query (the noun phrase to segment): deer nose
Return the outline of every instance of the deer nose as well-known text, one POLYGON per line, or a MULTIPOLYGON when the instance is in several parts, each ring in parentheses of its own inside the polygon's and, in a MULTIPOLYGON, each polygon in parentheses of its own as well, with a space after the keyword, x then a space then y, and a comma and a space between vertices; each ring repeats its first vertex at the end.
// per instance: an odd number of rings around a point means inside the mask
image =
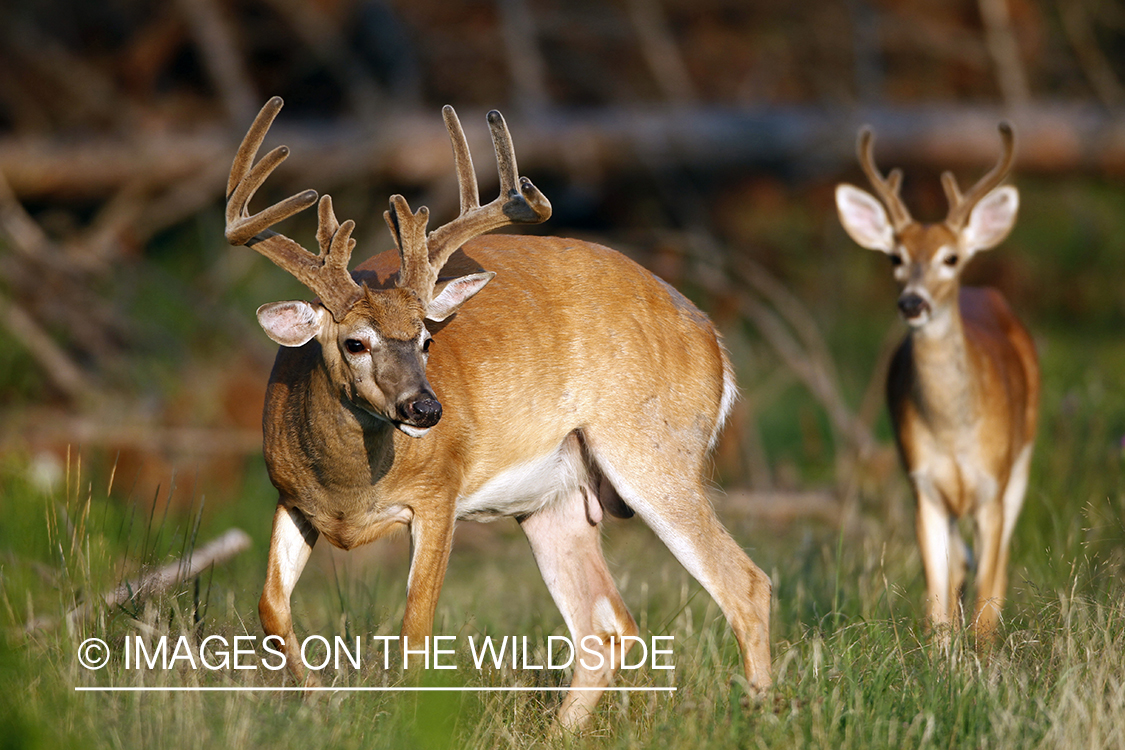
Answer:
POLYGON ((416 398, 406 402, 399 407, 400 413, 404 420, 414 426, 427 428, 437 424, 442 415, 442 407, 439 401, 431 394, 422 394, 416 398))
POLYGON ((904 317, 909 320, 919 317, 929 309, 929 305, 924 298, 917 294, 909 293, 901 296, 898 301, 898 307, 904 317))

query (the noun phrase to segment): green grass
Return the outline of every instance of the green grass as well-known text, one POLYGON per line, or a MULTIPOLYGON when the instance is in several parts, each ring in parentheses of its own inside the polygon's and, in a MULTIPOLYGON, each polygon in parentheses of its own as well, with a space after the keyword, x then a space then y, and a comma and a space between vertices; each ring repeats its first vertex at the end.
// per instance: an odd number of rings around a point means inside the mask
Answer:
MULTIPOLYGON (((257 482, 240 504, 204 513, 198 544, 234 523, 252 531, 256 545, 236 560, 145 604, 104 611, 70 631, 63 624, 23 633, 32 618, 57 622, 89 591, 106 591, 125 573, 176 557, 191 543, 192 515, 165 514, 159 497, 130 506, 99 491, 72 469, 69 489, 45 495, 23 480, 18 460, 4 467, 0 620, 0 747, 209 747, 224 746, 325 747, 653 747, 1125 747, 1125 500, 1120 485, 1121 447, 1112 442, 1114 418, 1080 398, 1067 430, 1062 415, 1048 413, 1027 509, 1017 533, 1002 643, 982 662, 966 636, 947 655, 931 644, 922 628, 920 566, 909 525, 871 505, 842 530, 806 522, 779 529, 732 524, 732 530, 774 580, 773 652, 776 687, 763 701, 747 700, 735 642, 716 606, 641 523, 613 521, 607 531, 606 554, 644 634, 673 635, 673 673, 643 669, 621 676, 622 686, 676 685, 677 692, 605 695, 589 730, 578 738, 550 738, 548 731, 557 693, 348 693, 305 698, 289 693, 75 693, 75 686, 280 685, 283 677, 265 671, 125 669, 121 652, 126 638, 260 635, 255 608, 263 570, 271 493, 257 482), (77 663, 78 645, 89 636, 107 640, 115 656, 105 669, 92 673, 77 663)), ((448 635, 527 635, 535 645, 566 632, 514 523, 501 522, 472 532, 456 548, 438 613, 437 633, 448 635)), ((352 637, 395 633, 404 602, 405 542, 398 539, 377 560, 318 553, 293 597, 300 633, 352 637)), ((505 669, 475 671, 464 648, 454 672, 426 674, 421 684, 559 686, 566 674, 505 669)), ((324 682, 339 685, 413 685, 416 678, 366 657, 360 670, 326 670, 324 682)))
MULTIPOLYGON (((261 636, 257 612, 275 495, 258 460, 236 499, 198 497, 192 510, 165 510, 167 492, 139 498, 119 478, 115 491, 72 456, 65 485, 44 493, 28 479, 30 459, 9 453, 0 463, 0 748, 110 747, 412 747, 1125 748, 1125 409, 1122 275, 1120 189, 1113 186, 1021 183, 1026 211, 1006 247, 982 258, 978 280, 1007 279, 1006 291, 1035 334, 1043 367, 1042 419, 1028 497, 1013 542, 1009 595, 999 644, 985 661, 962 636, 946 654, 929 642, 921 613, 923 584, 909 496, 900 471, 867 483, 842 528, 808 519, 772 527, 720 495, 716 506, 732 532, 773 581, 772 641, 775 687, 762 701, 748 700, 735 642, 718 608, 640 521, 606 521, 605 556, 644 635, 673 635, 673 673, 644 669, 621 675, 621 686, 676 686, 677 692, 606 694, 587 732, 571 739, 548 734, 559 693, 407 692, 301 695, 269 693, 77 693, 75 686, 282 685, 286 678, 270 671, 125 669, 121 652, 127 638, 261 636), (254 546, 234 560, 143 603, 102 611, 71 629, 63 621, 76 604, 233 527, 250 532, 254 546), (106 640, 115 657, 96 673, 78 665, 78 646, 90 636, 106 640)), ((566 631, 514 521, 460 528, 434 629, 440 635, 521 635, 536 645, 566 631)), ((848 403, 857 404, 893 309, 885 262, 857 250, 834 224, 820 232, 833 273, 823 274, 824 257, 808 255, 806 234, 792 251, 804 253, 785 283, 809 303, 836 354, 848 403)), ((408 542, 401 537, 346 555, 318 548, 293 597, 298 634, 349 638, 396 634, 404 606, 408 542)), ((776 358, 749 332, 729 332, 744 392, 764 399, 753 407, 778 485, 823 486, 834 478, 833 448, 823 415, 793 380, 779 376, 776 358)), ((368 651, 361 669, 326 670, 324 683, 343 685, 561 686, 567 673, 475 669, 463 649, 456 670, 417 677, 381 667, 368 651)), ((31 399, 42 385, 19 350, 0 346, 0 377, 11 400, 31 399)), ((156 305, 152 280, 127 301, 152 312, 155 330, 164 318, 184 319, 187 291, 156 305)), ((171 380, 187 354, 154 345, 154 376, 171 380)), ((257 299, 263 274, 249 274, 223 294, 257 299)), ((180 253, 170 246, 163 274, 199 271, 176 266, 180 253)), ((817 206, 803 221, 835 221, 817 206)), ((782 252, 788 233, 764 236, 782 252)), ((187 351, 207 351, 218 343, 196 341, 187 351)), ((882 416, 875 429, 884 441, 889 432, 882 416)))

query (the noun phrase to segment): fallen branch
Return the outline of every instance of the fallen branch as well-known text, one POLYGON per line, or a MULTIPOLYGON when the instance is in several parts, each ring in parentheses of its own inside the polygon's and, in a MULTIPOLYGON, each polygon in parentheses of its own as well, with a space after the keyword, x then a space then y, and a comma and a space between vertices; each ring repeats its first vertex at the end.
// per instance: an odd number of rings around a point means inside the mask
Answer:
MULTIPOLYGON (((103 599, 104 607, 112 608, 130 601, 134 601, 163 593, 184 581, 195 577, 211 566, 223 563, 249 548, 251 540, 247 533, 237 528, 233 528, 202 547, 193 551, 188 559, 173 562, 145 574, 136 579, 122 583, 110 594, 103 599)), ((92 610, 92 603, 88 603, 70 612, 67 620, 73 620, 78 613, 87 614, 92 610)))
POLYGON ((666 101, 680 105, 694 104, 699 98, 689 72, 687 64, 680 50, 663 5, 655 0, 629 0, 628 9, 632 24, 643 56, 666 101))
MULTIPOLYGON (((1113 111, 1081 105, 1039 103, 1010 112, 1001 109, 945 106, 834 110, 821 107, 764 108, 658 107, 641 109, 559 110, 524 119, 514 112, 509 123, 520 147, 520 163, 525 170, 564 169, 577 152, 605 171, 635 167, 640 163, 685 165, 700 168, 751 168, 785 163, 804 172, 836 172, 854 167, 854 136, 860 124, 871 123, 879 134, 880 159, 912 166, 973 168, 994 159, 996 122, 1007 116, 1019 130, 1019 170, 1057 173, 1085 170, 1125 175, 1125 120, 1113 111)), ((32 135, 0 139, 0 168, 18 197, 101 197, 131 185, 170 186, 208 170, 228 167, 241 133, 212 127, 189 133, 147 132, 68 140, 32 135)), ((437 111, 396 113, 393 118, 366 121, 346 120, 312 126, 280 121, 271 142, 288 144, 293 151, 278 173, 325 189, 359 179, 384 179, 399 185, 428 185, 447 178, 448 138, 437 111)), ((487 148, 485 127, 467 128, 469 140, 487 148)), ((483 123, 483 113, 462 113, 462 121, 483 123)), ((212 193, 217 201, 226 183, 216 178, 212 193)))
MULTIPOLYGON (((146 598, 164 593, 185 581, 194 578, 212 566, 222 564, 250 547, 250 536, 240 529, 232 528, 202 547, 193 551, 189 558, 175 561, 121 584, 108 595, 87 601, 71 610, 65 617, 65 624, 70 628, 93 615, 98 608, 112 609, 129 602, 138 602, 146 598)), ((52 620, 40 619, 28 624, 27 631, 49 629, 58 623, 52 620)))
POLYGON ((1102 104, 1108 107, 1119 107, 1125 100, 1125 91, 1110 62, 1100 47, 1093 23, 1084 3, 1079 0, 1056 0, 1063 29, 1078 62, 1088 82, 1102 104))
POLYGON ((765 523, 787 524, 799 519, 806 520, 818 520, 834 525, 838 524, 842 517, 843 504, 834 492, 823 490, 793 491, 789 492, 772 490, 764 491, 732 490, 715 499, 716 505, 721 505, 723 515, 733 521, 743 520, 765 523))
POLYGON ((83 416, 52 410, 28 411, 12 430, 32 444, 93 446, 117 449, 133 449, 186 458, 231 455, 248 455, 261 451, 261 429, 229 426, 212 427, 176 426, 161 425, 139 414, 131 419, 121 405, 116 404, 118 418, 125 415, 120 423, 114 423, 107 417, 112 407, 83 416))
POLYGON ((256 93, 237 41, 237 31, 224 15, 222 6, 213 0, 179 0, 178 9, 187 22, 200 54, 201 60, 212 83, 219 92, 228 116, 232 122, 243 122, 252 118, 258 106, 256 93))

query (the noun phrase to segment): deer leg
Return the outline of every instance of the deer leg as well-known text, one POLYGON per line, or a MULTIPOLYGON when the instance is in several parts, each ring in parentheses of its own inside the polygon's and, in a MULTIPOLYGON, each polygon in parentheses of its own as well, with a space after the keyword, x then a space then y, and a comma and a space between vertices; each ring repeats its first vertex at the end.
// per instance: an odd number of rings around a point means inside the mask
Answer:
POLYGON ((955 521, 950 520, 950 561, 949 565, 950 579, 949 589, 950 595, 951 619, 955 622, 960 623, 964 597, 965 584, 971 553, 963 538, 955 521))
POLYGON ((973 626, 980 644, 987 644, 994 637, 999 620, 1007 583, 1006 573, 1008 558, 1008 549, 1004 539, 1005 513, 1001 494, 998 492, 979 503, 975 515, 976 533, 980 552, 977 579, 977 595, 973 619, 973 626))
MULTIPOLYGON (((597 498, 587 495, 590 490, 578 489, 531 515, 520 519, 520 524, 528 539, 537 564, 547 586, 568 627, 575 650, 575 665, 571 688, 604 688, 608 685, 631 643, 622 643, 622 636, 637 636, 638 630, 609 573, 600 545, 599 527, 590 521, 587 508, 597 506, 597 498)), ((601 690, 571 690, 566 695, 559 710, 557 726, 574 731, 588 720, 602 694, 601 690)))
MULTIPOLYGON (((751 560, 718 520, 698 478, 702 467, 689 468, 678 474, 668 474, 666 468, 684 464, 681 454, 649 457, 613 443, 601 444, 592 433, 587 440, 601 469, 621 497, 661 539, 687 571, 703 586, 719 605, 732 629, 740 647, 745 675, 751 688, 762 693, 772 684, 769 633, 769 617, 772 586, 770 580, 751 560)), ((658 445, 676 445, 673 435, 658 445)))
POLYGON ((1027 491, 1032 446, 1028 444, 1022 449, 1013 466, 1007 482, 999 496, 981 501, 976 516, 976 529, 980 551, 980 565, 978 573, 977 600, 974 611, 974 626, 983 644, 987 643, 995 634, 1007 588, 1007 571, 1010 553, 1010 540, 1027 491))
POLYGON ((291 610, 291 594, 308 560, 319 533, 299 510, 279 503, 274 518, 268 557, 266 579, 259 605, 260 620, 267 636, 278 636, 284 640, 283 649, 288 667, 298 682, 305 682, 306 671, 301 661, 300 647, 293 629, 291 610))
POLYGON ((744 672, 751 688, 762 693, 772 684, 770 655, 769 618, 772 585, 770 579, 754 564, 717 519, 701 487, 682 490, 684 494, 663 499, 663 503, 649 503, 638 497, 628 497, 627 502, 656 533, 690 574, 703 586, 719 605, 735 635, 742 655, 744 672))
MULTIPOLYGON (((439 516, 427 516, 416 512, 410 524, 411 540, 411 561, 407 587, 407 599, 401 634, 403 648, 412 651, 422 651, 426 637, 432 634, 437 602, 444 580, 452 547, 454 517, 452 513, 439 516)), ((447 507, 454 508, 451 501, 447 507)))
POLYGON ((1001 544, 1006 551, 1007 549, 1017 520, 1022 508, 1028 485, 1033 445, 1029 443, 1023 447, 1014 464, 1003 494, 1003 506, 1004 520, 1001 544))
POLYGON ((964 568, 959 559, 964 555, 956 546, 955 536, 958 532, 942 496, 927 478, 914 475, 913 480, 917 501, 916 524, 917 537, 925 575, 927 592, 926 603, 927 620, 931 627, 938 632, 944 645, 949 645, 950 629, 956 627, 960 619, 959 602, 956 587, 963 583, 963 575, 954 573, 954 568, 964 568))

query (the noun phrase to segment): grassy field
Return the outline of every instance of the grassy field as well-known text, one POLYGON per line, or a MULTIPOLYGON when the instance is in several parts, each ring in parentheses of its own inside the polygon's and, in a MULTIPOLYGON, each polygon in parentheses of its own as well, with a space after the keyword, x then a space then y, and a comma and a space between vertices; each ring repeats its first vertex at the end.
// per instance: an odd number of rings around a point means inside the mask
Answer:
MULTIPOLYGON (((292 693, 79 693, 76 686, 154 687, 283 685, 283 675, 265 670, 125 668, 125 644, 141 639, 260 636, 257 606, 274 497, 262 466, 254 467, 237 503, 199 502, 191 511, 167 510, 164 496, 135 497, 71 457, 66 480, 48 492, 30 482, 27 456, 8 455, 0 466, 0 747, 564 747, 747 747, 936 748, 1125 747, 1125 388, 1125 339, 1120 334, 1122 261, 1102 244, 1121 191, 1099 193, 1067 231, 1049 228, 1073 207, 1064 192, 1027 218, 1009 244, 1034 255, 1037 274, 1021 288, 1041 291, 1015 303, 1029 314, 1044 365, 1043 415, 1028 500, 1016 532, 1001 642, 986 661, 964 637, 946 654, 929 644, 921 619, 922 580, 908 493, 898 472, 859 498, 840 524, 801 519, 771 526, 735 497, 716 496, 716 506, 732 532, 773 581, 773 690, 763 701, 747 701, 734 638, 713 602, 639 521, 607 521, 606 556, 644 635, 672 636, 674 670, 640 669, 621 675, 619 686, 675 687, 677 691, 606 694, 588 731, 578 738, 548 735, 557 691, 326 693, 310 699, 292 693), (64 619, 76 603, 150 566, 173 560, 234 525, 253 536, 251 550, 158 598, 105 611, 69 628, 64 619), (106 641, 113 655, 107 667, 93 672, 79 665, 79 645, 92 636, 106 641), (1100 272, 1090 272, 1074 258, 1080 252, 1105 254, 1100 272), (1065 290, 1090 285, 1078 313, 1065 290)), ((520 635, 539 646, 566 632, 515 522, 461 526, 438 614, 436 633, 458 637, 520 635)), ((396 633, 404 602, 407 544, 400 538, 347 556, 318 548, 293 597, 299 634, 366 638, 396 633)), ((476 669, 467 648, 455 653, 457 669, 412 676, 386 669, 367 648, 361 668, 325 669, 323 683, 344 686, 565 686, 569 673, 549 670, 476 669)), ((858 392, 868 375, 879 337, 868 334, 857 348, 850 300, 823 297, 814 311, 827 330, 840 357, 843 383, 858 392)), ((801 397, 794 385, 760 413, 772 460, 797 463, 799 477, 830 476, 792 430, 801 397)))

